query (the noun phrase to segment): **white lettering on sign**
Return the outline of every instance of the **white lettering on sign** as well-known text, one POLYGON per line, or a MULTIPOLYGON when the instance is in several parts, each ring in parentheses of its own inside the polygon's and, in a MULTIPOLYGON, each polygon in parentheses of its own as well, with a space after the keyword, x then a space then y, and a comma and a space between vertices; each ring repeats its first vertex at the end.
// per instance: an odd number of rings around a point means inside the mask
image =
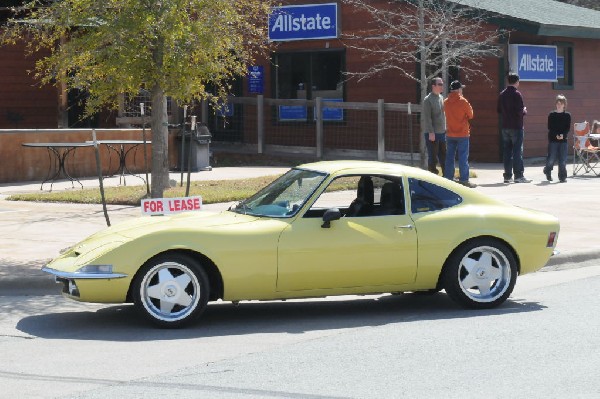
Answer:
POLYGON ((331 18, 326 16, 323 18, 318 12, 315 17, 307 17, 303 14, 299 17, 294 17, 291 15, 282 14, 278 15, 271 30, 273 32, 278 31, 282 32, 303 31, 330 29, 331 27, 331 18))
POLYGON ((539 54, 534 57, 530 54, 523 54, 520 61, 519 68, 520 71, 529 71, 550 72, 554 72, 554 60, 546 55, 542 58, 539 54))
POLYGON ((147 215, 159 215, 177 213, 187 211, 200 211, 202 207, 202 199, 199 195, 194 197, 174 198, 146 199, 141 201, 141 206, 142 214, 147 215))

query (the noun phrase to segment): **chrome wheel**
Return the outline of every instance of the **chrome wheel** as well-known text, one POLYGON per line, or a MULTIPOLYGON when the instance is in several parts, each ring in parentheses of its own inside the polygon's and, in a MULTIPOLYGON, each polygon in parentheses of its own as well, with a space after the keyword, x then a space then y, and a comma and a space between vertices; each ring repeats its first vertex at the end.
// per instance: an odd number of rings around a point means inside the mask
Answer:
POLYGON ((448 260, 443 273, 444 288, 449 296, 461 305, 472 308, 492 308, 504 302, 513 290, 517 275, 517 262, 511 250, 502 242, 489 238, 475 239, 463 245, 456 250, 448 260))
POLYGON ((511 270, 509 261, 503 253, 497 249, 492 247, 477 247, 467 253, 463 258, 460 264, 459 272, 457 276, 459 285, 465 295, 477 302, 491 302, 502 296, 508 288, 511 280, 511 270))
POLYGON ((208 285, 206 276, 193 260, 185 256, 172 255, 167 259, 158 259, 154 262, 147 265, 140 273, 136 279, 134 295, 134 301, 139 309, 143 311, 144 315, 157 325, 164 327, 177 327, 189 321, 199 315, 206 305, 208 296, 208 285))

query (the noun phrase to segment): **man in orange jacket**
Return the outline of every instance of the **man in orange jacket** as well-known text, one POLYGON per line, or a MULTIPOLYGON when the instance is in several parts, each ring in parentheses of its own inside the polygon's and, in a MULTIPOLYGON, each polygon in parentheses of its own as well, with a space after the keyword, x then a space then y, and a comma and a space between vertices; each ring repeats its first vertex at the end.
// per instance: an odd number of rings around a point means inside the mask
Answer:
POLYGON ((468 160, 469 152, 470 120, 474 117, 472 106, 462 94, 464 86, 456 80, 451 83, 449 96, 444 101, 444 105, 446 120, 446 127, 447 151, 444 177, 451 180, 454 180, 455 162, 456 153, 458 153, 459 171, 459 183, 472 188, 477 186, 469 181, 469 167, 468 160))

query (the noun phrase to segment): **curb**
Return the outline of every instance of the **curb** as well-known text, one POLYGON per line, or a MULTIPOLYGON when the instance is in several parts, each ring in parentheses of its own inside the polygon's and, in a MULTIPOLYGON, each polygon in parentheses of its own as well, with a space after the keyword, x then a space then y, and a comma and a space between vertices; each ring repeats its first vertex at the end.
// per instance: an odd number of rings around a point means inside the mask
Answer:
POLYGON ((544 268, 564 266, 564 265, 574 263, 583 263, 589 261, 595 261, 600 259, 600 251, 596 250, 590 251, 578 251, 567 254, 560 253, 550 258, 546 265, 544 268))

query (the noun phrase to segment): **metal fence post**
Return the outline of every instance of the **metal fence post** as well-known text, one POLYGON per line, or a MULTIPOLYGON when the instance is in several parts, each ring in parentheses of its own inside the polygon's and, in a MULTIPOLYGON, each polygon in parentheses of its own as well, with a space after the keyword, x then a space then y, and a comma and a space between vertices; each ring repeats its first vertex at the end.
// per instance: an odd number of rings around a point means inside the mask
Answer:
POLYGON ((316 156, 318 159, 322 159, 323 153, 323 106, 321 97, 317 97, 316 100, 315 114, 316 124, 316 156))
POLYGON ((257 103, 257 142, 258 154, 262 154, 264 150, 264 95, 260 94, 256 97, 257 103))
POLYGON ((377 109, 378 117, 378 126, 377 130, 378 144, 378 161, 385 161, 385 137, 384 114, 384 99, 378 99, 378 105, 377 109))

